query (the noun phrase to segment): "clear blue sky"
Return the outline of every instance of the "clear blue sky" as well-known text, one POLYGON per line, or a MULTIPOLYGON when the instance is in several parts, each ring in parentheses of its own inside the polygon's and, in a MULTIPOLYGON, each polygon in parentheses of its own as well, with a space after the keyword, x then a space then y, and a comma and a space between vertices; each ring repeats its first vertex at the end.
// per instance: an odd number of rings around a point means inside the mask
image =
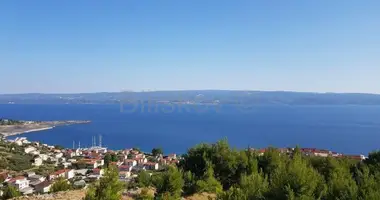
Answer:
POLYGON ((31 92, 52 93, 112 91, 129 90, 173 90, 206 89, 263 90, 280 90, 330 92, 357 92, 380 93, 380 0, 257 0, 190 0, 186 1, 178 0, 108 0, 68 0, 64 1, 44 0, 2 0, 0 6, 0 93, 20 93, 31 92))

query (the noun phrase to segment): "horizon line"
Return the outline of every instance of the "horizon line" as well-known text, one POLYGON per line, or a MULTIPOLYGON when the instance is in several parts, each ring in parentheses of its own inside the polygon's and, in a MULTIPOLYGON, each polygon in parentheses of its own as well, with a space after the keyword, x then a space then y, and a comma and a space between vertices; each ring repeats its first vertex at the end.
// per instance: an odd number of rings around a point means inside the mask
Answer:
POLYGON ((373 95, 380 95, 380 93, 360 92, 322 92, 304 91, 282 90, 253 90, 231 89, 193 89, 185 90, 187 89, 182 90, 180 89, 178 90, 174 89, 172 90, 144 90, 136 91, 130 90, 114 91, 110 91, 88 92, 60 92, 62 93, 56 92, 36 92, 14 93, 0 93, 0 95, 66 95, 87 94, 91 94, 112 93, 144 93, 165 92, 191 92, 214 91, 229 92, 227 91, 236 92, 274 92, 281 93, 279 92, 288 93, 303 93, 324 94, 352 94, 373 95))

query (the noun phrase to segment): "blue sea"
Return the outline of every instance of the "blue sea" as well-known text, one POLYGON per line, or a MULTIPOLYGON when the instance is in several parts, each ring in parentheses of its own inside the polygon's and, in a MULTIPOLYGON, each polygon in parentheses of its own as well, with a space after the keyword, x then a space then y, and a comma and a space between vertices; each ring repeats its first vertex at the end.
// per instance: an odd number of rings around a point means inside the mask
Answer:
POLYGON ((367 154, 373 150, 380 149, 380 106, 285 106, 287 105, 241 107, 230 105, 209 106, 199 105, 183 108, 178 107, 172 108, 163 106, 158 109, 148 110, 141 105, 137 110, 128 105, 124 106, 122 113, 120 105, 31 105, 5 104, 0 106, 0 118, 8 118, 24 120, 91 120, 91 124, 84 124, 59 127, 49 130, 24 134, 22 135, 33 141, 40 141, 50 144, 59 144, 71 148, 74 140, 76 144, 80 141, 82 147, 91 146, 92 136, 102 135, 103 145, 113 149, 118 149, 138 147, 144 151, 149 151, 154 147, 162 147, 166 153, 184 153, 189 147, 202 142, 210 143, 226 137, 232 146, 238 148, 254 147, 259 148, 271 146, 280 147, 294 147, 294 146, 322 148, 349 154, 367 154))

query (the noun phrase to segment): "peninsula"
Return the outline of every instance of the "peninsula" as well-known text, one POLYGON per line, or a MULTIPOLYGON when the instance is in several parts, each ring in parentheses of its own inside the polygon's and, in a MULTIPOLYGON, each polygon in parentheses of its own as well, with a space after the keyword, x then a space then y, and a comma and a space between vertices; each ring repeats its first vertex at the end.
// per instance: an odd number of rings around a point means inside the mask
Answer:
POLYGON ((81 124, 90 123, 90 121, 82 120, 77 120, 55 121, 23 121, 7 119, 0 119, 0 136, 2 136, 6 137, 20 134, 39 131, 51 129, 57 126, 61 126, 77 124, 81 124))

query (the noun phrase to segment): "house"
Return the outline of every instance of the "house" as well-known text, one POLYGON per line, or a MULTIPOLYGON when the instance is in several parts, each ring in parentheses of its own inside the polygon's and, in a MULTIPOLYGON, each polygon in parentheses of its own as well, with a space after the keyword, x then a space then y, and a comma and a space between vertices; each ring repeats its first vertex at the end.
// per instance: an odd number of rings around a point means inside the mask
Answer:
POLYGON ((62 169, 63 170, 59 170, 49 175, 49 180, 51 180, 59 178, 65 178, 66 170, 62 169))
POLYGON ((102 176, 104 174, 104 170, 103 169, 99 169, 95 168, 97 169, 93 169, 92 173, 93 175, 97 175, 102 176))
POLYGON ((135 158, 134 160, 139 164, 141 165, 148 162, 147 158, 135 158))
POLYGON ((347 156, 347 158, 361 161, 365 160, 367 158, 363 155, 345 155, 346 158, 347 156))
POLYGON ((69 168, 68 167, 72 166, 72 163, 70 162, 64 162, 60 164, 65 168, 69 168))
POLYGON ((117 167, 123 165, 123 162, 117 161, 119 162, 111 162, 110 165, 117 166, 117 167))
POLYGON ((124 162, 125 165, 133 166, 132 167, 137 165, 137 161, 132 159, 126 159, 124 162))
POLYGON ((168 157, 170 159, 177 159, 177 155, 175 154, 169 154, 168 157))
POLYGON ((43 182, 35 186, 35 191, 38 193, 47 193, 49 192, 52 185, 52 182, 46 181, 43 182))
POLYGON ((12 141, 19 146, 22 146, 24 144, 30 144, 30 143, 27 139, 26 137, 19 137, 21 138, 18 137, 14 140, 12 141))
POLYGON ((86 165, 86 168, 90 169, 94 169, 104 165, 104 160, 102 159, 85 159, 78 161, 86 165))
POLYGON ((28 186, 28 187, 23 188, 19 190, 23 195, 28 195, 34 193, 34 189, 33 188, 28 186))
POLYGON ((148 162, 144 164, 146 170, 158 170, 159 168, 159 164, 158 163, 148 162))
POLYGON ((133 166, 126 165, 122 165, 118 167, 119 171, 128 171, 128 172, 132 171, 133 167, 133 166))
POLYGON ((18 177, 13 178, 8 181, 9 184, 13 186, 19 190, 29 187, 29 182, 30 182, 26 177, 22 176, 18 176, 18 177))
POLYGON ((48 160, 49 156, 48 158, 48 155, 44 154, 39 154, 39 157, 44 161, 48 160))
POLYGON ((27 176, 29 177, 27 178, 31 181, 36 181, 37 180, 42 182, 46 180, 47 179, 43 176, 34 174, 34 175, 27 176))
POLYGON ((34 157, 33 165, 36 166, 41 166, 43 162, 42 158, 38 157, 36 157, 35 159, 34 157))
POLYGON ((65 178, 67 179, 71 179, 75 177, 75 170, 71 169, 66 169, 65 172, 65 178))
POLYGON ((63 157, 63 153, 61 152, 57 153, 56 154, 55 152, 54 157, 58 159, 63 157))
POLYGON ((25 148, 24 151, 27 155, 28 154, 31 152, 36 151, 36 148, 32 146, 29 146, 25 148))
POLYGON ((40 153, 40 151, 36 150, 29 152, 29 154, 34 155, 39 155, 40 153))
POLYGON ((315 156, 326 157, 327 157, 332 153, 330 151, 326 150, 315 150, 314 153, 315 156))
POLYGON ((87 174, 88 170, 89 169, 78 169, 77 171, 76 169, 74 173, 78 175, 81 175, 85 176, 87 174))
POLYGON ((129 171, 119 171, 119 178, 124 179, 129 178, 131 176, 131 172, 129 171))
POLYGON ((73 151, 69 149, 69 150, 65 152, 65 157, 71 158, 76 156, 76 153, 73 151))

